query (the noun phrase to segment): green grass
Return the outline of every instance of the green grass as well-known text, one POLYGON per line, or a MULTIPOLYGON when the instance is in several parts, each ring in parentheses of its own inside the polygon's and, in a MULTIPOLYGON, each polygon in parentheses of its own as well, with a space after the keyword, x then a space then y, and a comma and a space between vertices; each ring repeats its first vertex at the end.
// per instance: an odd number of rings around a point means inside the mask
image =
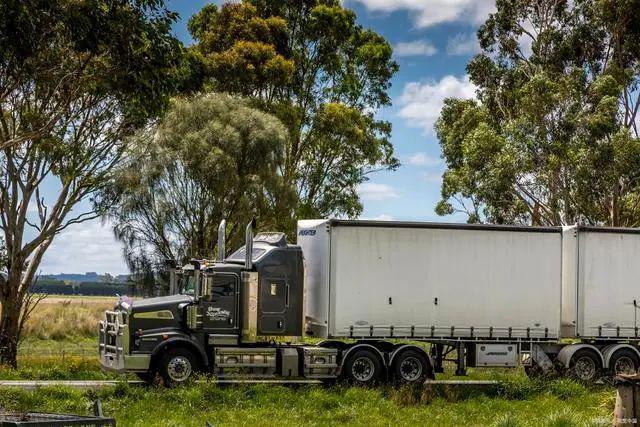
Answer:
POLYGON ((578 384, 563 381, 531 386, 518 384, 504 388, 488 395, 476 392, 464 396, 446 392, 436 393, 419 389, 393 388, 387 387, 372 389, 339 386, 327 387, 310 386, 292 387, 260 385, 241 387, 220 387, 213 383, 195 384, 175 389, 157 389, 120 385, 112 389, 98 392, 82 392, 66 389, 43 389, 33 392, 13 390, 0 393, 0 406, 13 411, 32 410, 66 412, 88 414, 91 401, 101 397, 105 414, 116 418, 118 425, 127 426, 163 425, 170 426, 202 426, 207 421, 214 425, 410 425, 456 426, 465 425, 527 426, 604 425, 611 419, 615 393, 611 388, 588 388, 578 384))
POLYGON ((97 339, 86 338, 60 341, 50 340, 42 340, 30 338, 22 342, 19 347, 18 370, 0 366, 0 379, 7 380, 108 380, 124 378, 115 374, 103 372, 100 367, 97 355, 97 339))

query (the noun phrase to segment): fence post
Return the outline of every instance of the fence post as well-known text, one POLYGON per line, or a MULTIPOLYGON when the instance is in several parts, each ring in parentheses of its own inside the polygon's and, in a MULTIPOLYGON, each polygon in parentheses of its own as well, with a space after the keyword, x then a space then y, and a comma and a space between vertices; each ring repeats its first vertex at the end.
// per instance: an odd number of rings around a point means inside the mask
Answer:
POLYGON ((626 427, 638 425, 638 421, 640 412, 640 373, 633 375, 620 375, 615 378, 614 384, 617 388, 617 394, 613 424, 614 427, 626 427))

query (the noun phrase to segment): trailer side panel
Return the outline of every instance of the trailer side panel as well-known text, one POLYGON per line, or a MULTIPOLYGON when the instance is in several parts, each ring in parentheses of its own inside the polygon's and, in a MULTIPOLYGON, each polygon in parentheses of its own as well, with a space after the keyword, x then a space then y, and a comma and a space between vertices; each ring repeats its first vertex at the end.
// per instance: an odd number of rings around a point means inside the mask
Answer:
POLYGON ((549 231, 481 228, 395 227, 393 223, 368 227, 361 223, 356 226, 336 223, 331 227, 329 336, 430 337, 469 337, 558 338, 560 326, 561 300, 561 230, 549 231))
POLYGON ((620 232, 613 231, 581 229, 579 233, 578 302, 578 332, 583 337, 607 338, 628 337, 638 337, 637 327, 638 307, 640 300, 640 258, 640 233, 620 232))

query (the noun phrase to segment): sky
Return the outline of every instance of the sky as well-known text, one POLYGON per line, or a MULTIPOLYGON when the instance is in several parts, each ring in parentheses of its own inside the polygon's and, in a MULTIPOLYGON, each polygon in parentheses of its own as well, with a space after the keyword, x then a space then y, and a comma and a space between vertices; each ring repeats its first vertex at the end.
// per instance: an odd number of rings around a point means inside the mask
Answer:
MULTIPOLYGON (((450 97, 473 98, 475 89, 465 73, 466 64, 479 50, 475 34, 479 26, 494 9, 494 0, 344 0, 343 5, 355 11, 360 24, 383 35, 394 46, 394 56, 401 69, 393 78, 390 93, 392 105, 379 112, 379 117, 392 123, 393 128, 391 141, 402 166, 395 172, 381 172, 370 176, 370 180, 357 188, 364 206, 363 219, 462 222, 465 218, 455 216, 441 217, 435 214, 434 209, 440 194, 441 177, 444 167, 438 142, 433 129, 444 99, 450 97)), ((98 220, 72 226, 56 237, 41 263, 41 273, 48 274, 93 271, 100 273, 122 274, 128 272, 123 259, 121 245, 114 239, 112 229, 98 220)), ((180 19, 174 26, 174 34, 186 44, 192 43, 186 27, 188 19, 209 1, 201 0, 168 0, 168 8, 180 14, 180 19)))

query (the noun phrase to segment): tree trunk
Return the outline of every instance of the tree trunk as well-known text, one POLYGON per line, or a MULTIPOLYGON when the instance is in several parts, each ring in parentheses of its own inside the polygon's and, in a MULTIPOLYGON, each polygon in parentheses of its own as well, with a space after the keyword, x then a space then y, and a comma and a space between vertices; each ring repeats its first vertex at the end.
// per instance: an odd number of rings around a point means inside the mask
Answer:
POLYGON ((9 277, 4 292, 0 293, 0 303, 2 311, 0 321, 0 364, 9 366, 13 368, 17 368, 17 352, 20 335, 20 317, 22 313, 22 303, 18 300, 14 285, 9 277))

